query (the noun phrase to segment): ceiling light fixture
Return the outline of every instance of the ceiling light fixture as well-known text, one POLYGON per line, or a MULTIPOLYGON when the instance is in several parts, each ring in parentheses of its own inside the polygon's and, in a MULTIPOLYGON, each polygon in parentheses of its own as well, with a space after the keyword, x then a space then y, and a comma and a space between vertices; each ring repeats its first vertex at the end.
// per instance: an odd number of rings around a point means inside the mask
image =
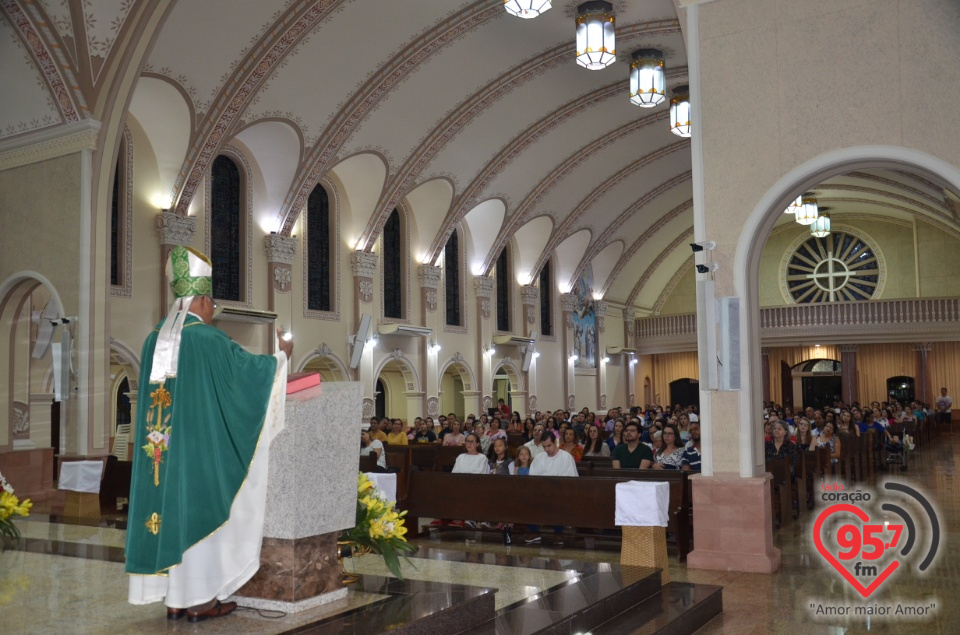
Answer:
POLYGON ((632 53, 632 60, 630 66, 630 101, 635 105, 646 108, 654 107, 660 104, 666 99, 665 94, 666 87, 664 66, 665 62, 663 51, 655 49, 640 49, 632 53))
POLYGON ((598 70, 607 67, 616 60, 615 39, 615 18, 612 4, 603 0, 593 0, 581 4, 577 7, 576 28, 576 47, 577 63, 591 70, 598 70))
POLYGON ((831 225, 830 216, 827 214, 820 214, 810 226, 811 230, 811 235, 818 238, 823 238, 829 235, 831 231, 831 225))
POLYGON ((800 207, 795 214, 795 218, 796 222, 802 225, 810 225, 815 222, 819 215, 818 207, 816 197, 811 193, 806 193, 801 197, 802 203, 800 207))
POLYGON ((673 133, 681 137, 687 138, 691 137, 691 107, 689 95, 689 87, 685 85, 674 89, 673 93, 674 95, 670 103, 670 128, 673 133))
POLYGON ((785 208, 784 213, 787 214, 796 214, 802 206, 802 197, 798 196, 793 202, 785 208))
POLYGON ((531 19, 537 17, 552 7, 550 0, 504 0, 504 7, 506 11, 512 15, 525 19, 531 19))

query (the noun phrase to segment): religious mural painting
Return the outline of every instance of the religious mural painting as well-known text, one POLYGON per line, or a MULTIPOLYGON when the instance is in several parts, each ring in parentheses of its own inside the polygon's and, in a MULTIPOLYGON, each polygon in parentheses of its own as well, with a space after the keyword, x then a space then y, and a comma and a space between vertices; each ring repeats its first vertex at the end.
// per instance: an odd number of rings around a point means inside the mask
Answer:
POLYGON ((574 330, 574 352, 577 356, 575 367, 580 368, 592 369, 596 368, 597 354, 597 323, 593 293, 593 274, 591 265, 587 265, 584 269, 574 286, 572 292, 576 299, 576 303, 573 314, 574 330))

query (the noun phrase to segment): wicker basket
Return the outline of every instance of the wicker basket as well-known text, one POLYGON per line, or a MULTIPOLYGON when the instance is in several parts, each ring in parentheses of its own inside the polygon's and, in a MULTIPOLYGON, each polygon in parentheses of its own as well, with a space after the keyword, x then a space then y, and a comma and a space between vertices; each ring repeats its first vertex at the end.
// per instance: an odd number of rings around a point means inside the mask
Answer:
POLYGON ((661 584, 666 585, 670 582, 666 540, 666 528, 654 526, 625 526, 621 528, 623 533, 620 565, 642 566, 661 569, 661 584))

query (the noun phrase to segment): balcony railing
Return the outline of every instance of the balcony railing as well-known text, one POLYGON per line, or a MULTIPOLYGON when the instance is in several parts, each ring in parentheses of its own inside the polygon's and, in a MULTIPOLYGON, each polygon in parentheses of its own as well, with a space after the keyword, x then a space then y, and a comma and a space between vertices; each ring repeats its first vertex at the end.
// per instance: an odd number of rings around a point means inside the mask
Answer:
MULTIPOLYGON (((849 341, 880 341, 913 340, 927 335, 935 339, 960 339, 960 298, 936 298, 795 305, 760 309, 760 335, 763 343, 801 343, 801 339, 813 336, 849 341)), ((685 314, 637 319, 638 349, 645 352, 660 350, 679 350, 685 347, 696 348, 696 314, 685 314)))

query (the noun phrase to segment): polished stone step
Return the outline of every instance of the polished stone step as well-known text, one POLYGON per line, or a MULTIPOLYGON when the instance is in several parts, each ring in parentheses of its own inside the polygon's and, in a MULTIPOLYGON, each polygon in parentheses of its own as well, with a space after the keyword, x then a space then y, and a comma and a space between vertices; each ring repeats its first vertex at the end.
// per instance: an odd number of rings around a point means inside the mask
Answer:
POLYGON ((695 632, 722 613, 722 587, 718 586, 680 582, 672 582, 662 588, 662 592, 600 624, 589 628, 592 635, 685 635, 695 632))

